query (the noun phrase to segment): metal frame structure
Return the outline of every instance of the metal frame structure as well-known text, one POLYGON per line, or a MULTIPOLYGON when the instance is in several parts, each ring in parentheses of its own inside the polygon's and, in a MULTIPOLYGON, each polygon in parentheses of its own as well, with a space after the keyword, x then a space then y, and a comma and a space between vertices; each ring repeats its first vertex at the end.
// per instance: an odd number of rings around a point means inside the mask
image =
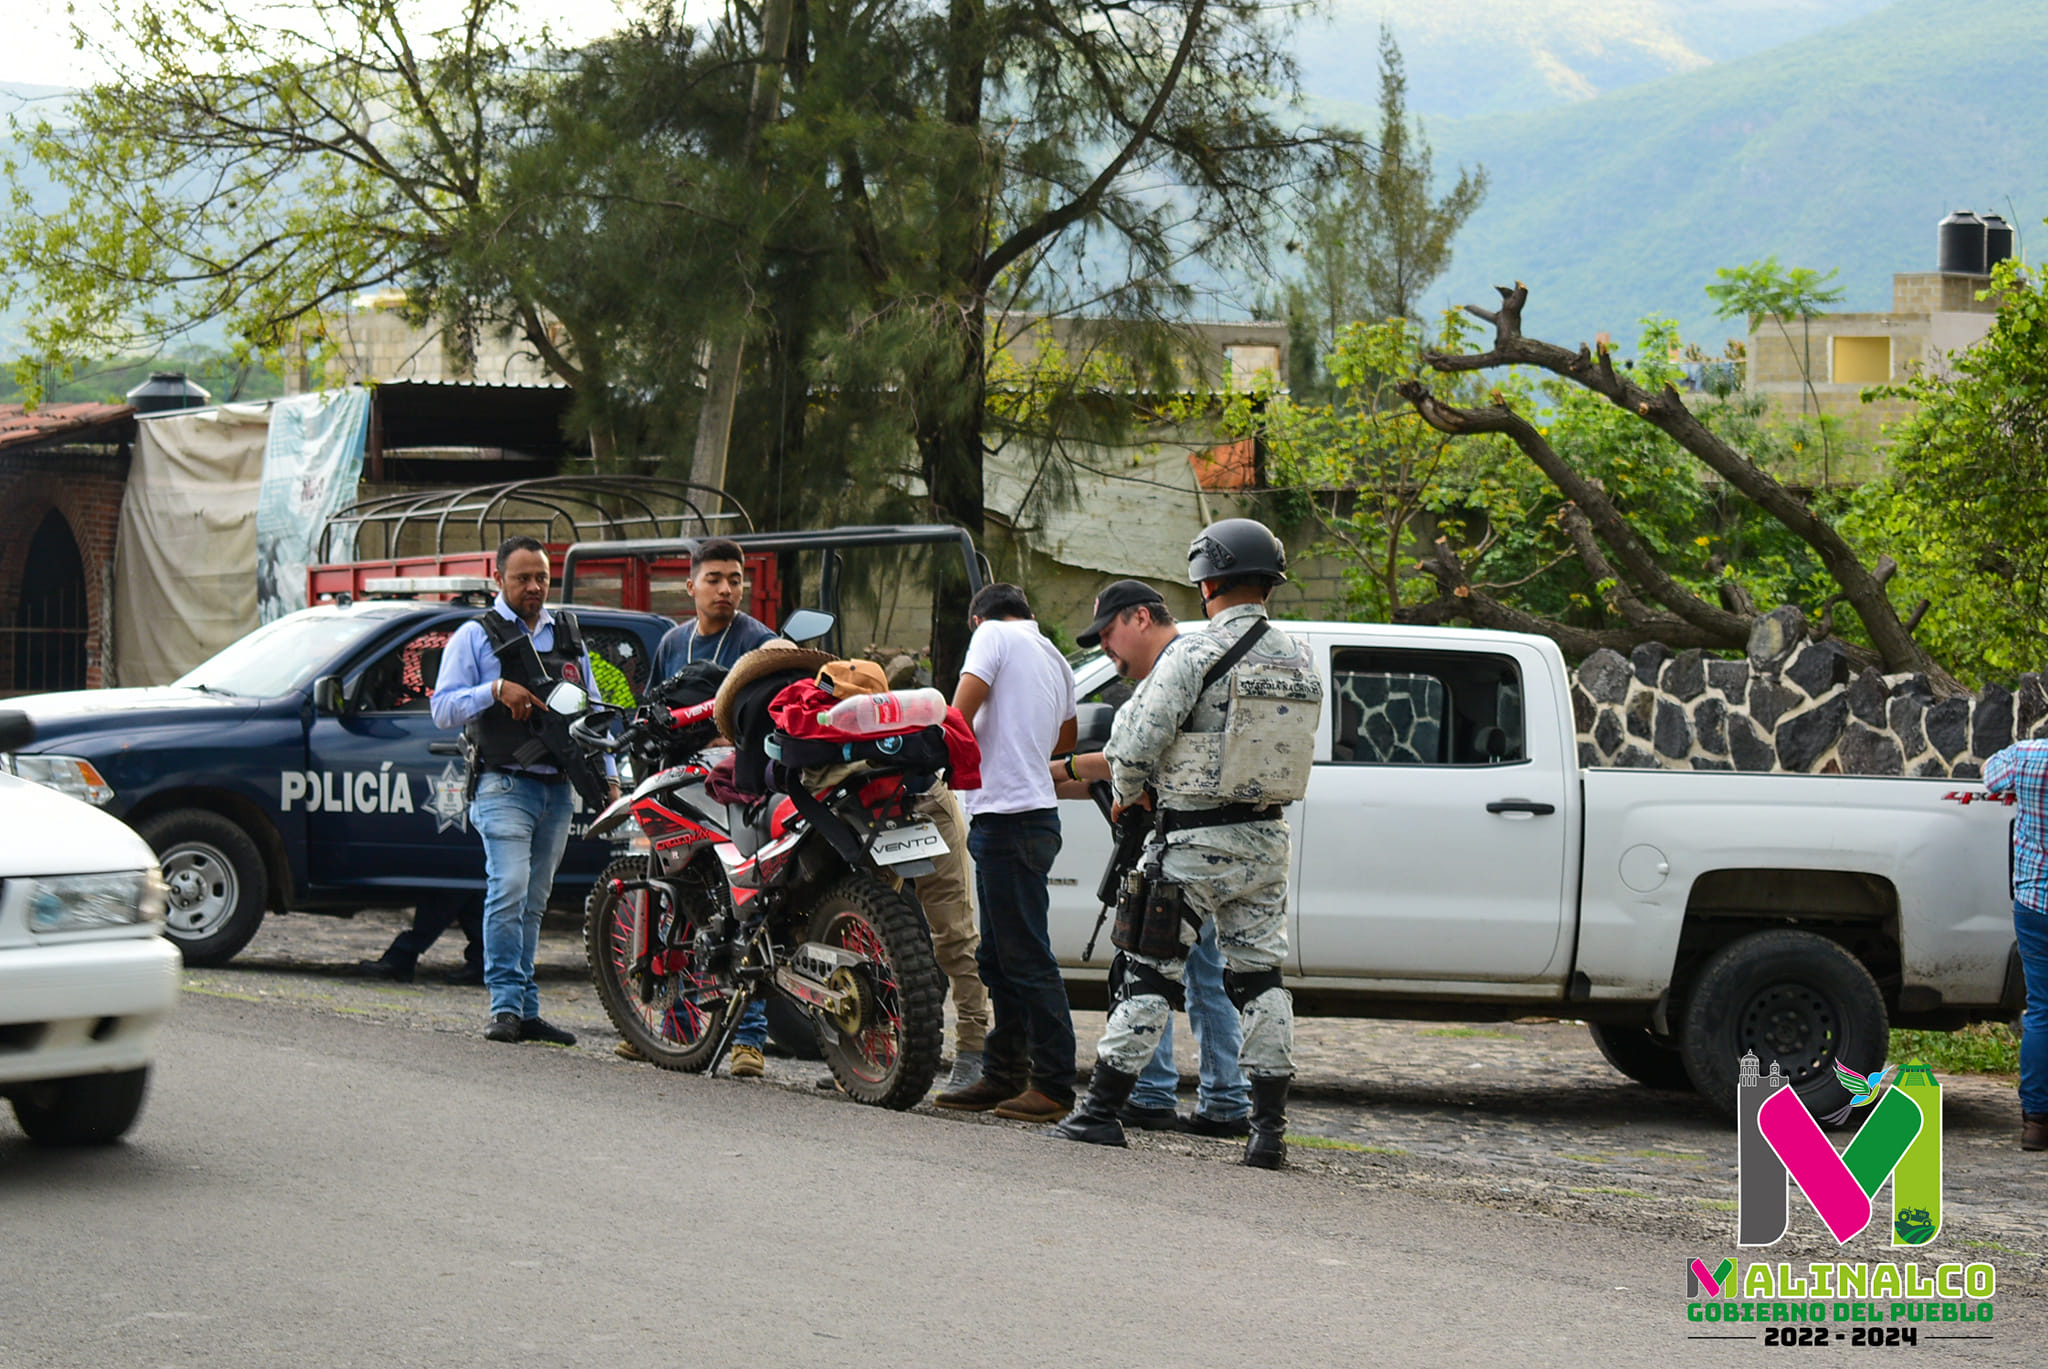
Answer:
MULTIPOLYGON (((562 556, 560 571, 561 602, 574 604, 576 573, 580 561, 633 559, 645 562, 693 555, 697 543, 709 536, 727 535, 749 555, 818 552, 824 553, 895 546, 958 545, 971 595, 988 583, 989 566, 965 529, 951 525, 856 525, 826 529, 789 532, 755 532, 684 537, 580 542, 571 545, 562 556)), ((839 564, 838 556, 827 554, 819 591, 820 603, 830 604, 836 600, 839 564)))
POLYGON ((718 534, 717 524, 735 519, 749 533, 755 525, 746 508, 726 490, 689 481, 618 475, 573 475, 541 477, 489 485, 379 495, 347 506, 330 518, 321 534, 317 562, 332 564, 335 535, 345 529, 354 539, 353 559, 370 559, 363 546, 365 530, 375 526, 382 534, 381 558, 394 558, 408 525, 433 521, 433 555, 447 555, 450 526, 473 528, 476 550, 490 550, 505 538, 508 524, 539 522, 536 516, 518 517, 512 510, 517 504, 547 511, 545 543, 593 541, 584 524, 613 546, 632 539, 634 533, 651 532, 659 539, 665 523, 673 525, 675 539, 685 539, 685 527, 694 522, 700 537, 718 534), (684 513, 656 513, 655 502, 682 504, 684 513), (702 503, 722 503, 724 512, 705 513, 702 503), (566 537, 555 536, 558 524, 566 524, 566 537), (495 521, 498 537, 487 535, 495 521))

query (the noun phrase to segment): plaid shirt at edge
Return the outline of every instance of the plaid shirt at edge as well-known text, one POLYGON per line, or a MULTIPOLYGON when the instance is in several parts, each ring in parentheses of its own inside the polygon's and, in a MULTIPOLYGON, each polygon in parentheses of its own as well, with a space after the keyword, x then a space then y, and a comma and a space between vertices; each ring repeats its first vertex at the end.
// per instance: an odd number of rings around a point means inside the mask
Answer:
POLYGON ((2048 828, 2048 740, 2021 741, 1995 754, 1985 765, 1983 780, 1992 793, 2016 795, 2017 816, 2013 834, 2013 892, 2016 901, 2036 910, 2048 911, 2048 842, 2044 842, 2044 828, 2048 828))

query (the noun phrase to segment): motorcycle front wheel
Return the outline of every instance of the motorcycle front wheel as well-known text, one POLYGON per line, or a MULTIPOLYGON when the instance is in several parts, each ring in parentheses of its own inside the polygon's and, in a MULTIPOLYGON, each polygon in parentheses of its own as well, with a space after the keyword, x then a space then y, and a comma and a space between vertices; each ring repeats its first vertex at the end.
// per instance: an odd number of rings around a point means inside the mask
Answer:
POLYGON ((947 983, 936 962, 926 924, 913 905, 899 893, 864 875, 852 875, 828 887, 817 901, 810 926, 810 940, 849 950, 864 961, 854 973, 862 1000, 857 1024, 822 1023, 819 1033, 820 1047, 836 1081, 855 1101, 898 1110, 910 1108, 925 1096, 938 1070, 942 1040, 942 1012, 947 983))
POLYGON ((709 1066, 731 1003, 708 977, 697 972, 692 941, 700 921, 716 912, 725 893, 704 861, 696 862, 671 880, 681 893, 680 909, 644 888, 613 889, 647 879, 648 858, 628 855, 610 863, 587 898, 585 929, 586 957, 601 1000, 615 1028, 653 1064, 666 1069, 700 1073, 709 1066), (641 916, 652 917, 647 943, 653 955, 644 970, 635 965, 634 921, 641 916))

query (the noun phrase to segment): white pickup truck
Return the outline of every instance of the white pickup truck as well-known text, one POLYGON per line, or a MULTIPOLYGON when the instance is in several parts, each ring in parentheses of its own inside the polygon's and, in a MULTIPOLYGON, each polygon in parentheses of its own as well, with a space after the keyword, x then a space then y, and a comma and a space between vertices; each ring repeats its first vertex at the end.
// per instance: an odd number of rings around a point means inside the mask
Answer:
MULTIPOLYGON (((1588 1020, 1603 1055, 1624 1074, 1654 1088, 1692 1088, 1732 1111, 1738 1056, 1777 1059, 1816 1114, 1847 1101, 1832 1073, 1835 1060, 1867 1074, 1884 1061, 1889 1025, 1945 1027, 2017 1013, 2022 996, 2009 893, 2009 810, 1974 781, 1580 768, 1563 656, 1549 639, 1493 631, 1286 621, 1286 630, 1309 644, 1324 674, 1326 704, 1307 798, 1287 811, 1294 835, 1288 982, 1302 1015, 1493 1020, 1540 1013, 1588 1020)), ((1053 870, 1051 935, 1076 1004, 1102 1004, 1108 938, 1084 961, 1111 833, 1091 803, 1062 803, 1063 850, 1053 870)), ((1099 745, 1127 689, 1099 653, 1076 664, 1083 746, 1099 745)))
MULTIPOLYGON (((0 1088, 32 1142, 48 1145, 93 1145, 114 1142, 128 1131, 142 1108, 159 1029, 175 1005, 181 982, 180 955, 163 935, 167 894, 154 853, 132 829, 89 803, 0 772, 0 1088)), ((9 752, 33 739, 32 726, 19 712, 0 712, 0 752, 9 752)))

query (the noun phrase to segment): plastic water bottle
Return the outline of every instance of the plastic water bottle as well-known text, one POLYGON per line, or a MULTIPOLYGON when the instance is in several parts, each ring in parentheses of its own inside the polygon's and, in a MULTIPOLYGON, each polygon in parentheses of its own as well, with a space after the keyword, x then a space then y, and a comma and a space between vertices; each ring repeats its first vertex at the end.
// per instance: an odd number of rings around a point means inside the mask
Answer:
POLYGON ((945 696, 933 687, 859 695, 846 699, 818 715, 819 724, 851 735, 870 736, 904 732, 944 722, 947 706, 945 696))

